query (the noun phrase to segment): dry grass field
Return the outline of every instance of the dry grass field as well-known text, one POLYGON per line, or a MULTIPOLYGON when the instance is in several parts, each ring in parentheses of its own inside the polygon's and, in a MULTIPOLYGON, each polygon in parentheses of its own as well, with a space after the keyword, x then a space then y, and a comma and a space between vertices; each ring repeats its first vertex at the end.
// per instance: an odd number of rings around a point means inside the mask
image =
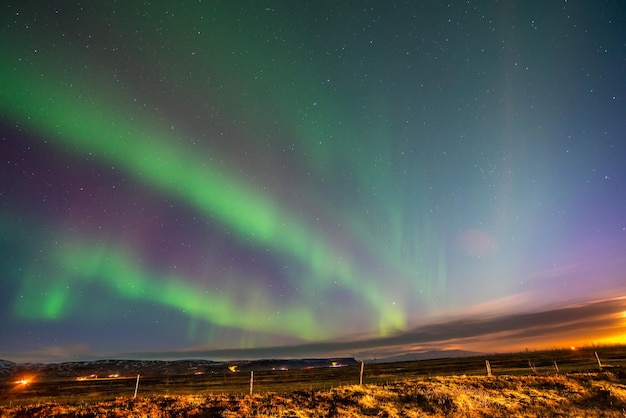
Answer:
POLYGON ((237 374, 218 376, 182 376, 141 381, 137 398, 132 398, 135 381, 128 379, 88 382, 41 382, 38 387, 20 388, 6 384, 3 388, 0 410, 0 417, 320 417, 559 417, 626 417, 626 371, 623 366, 624 348, 602 351, 603 356, 612 362, 600 368, 594 361, 594 350, 586 353, 546 352, 492 356, 491 363, 494 375, 488 378, 485 372, 485 358, 468 358, 367 365, 363 385, 358 384, 358 367, 255 373, 254 393, 249 395, 249 375, 237 374), (554 365, 555 353, 562 359, 558 374, 554 365))
POLYGON ((137 398, 123 397, 93 404, 62 405, 54 403, 0 408, 1 417, 240 417, 360 417, 367 416, 390 417, 594 417, 626 417, 626 381, 620 372, 596 372, 565 375, 480 377, 476 376, 449 376, 376 384, 342 386, 325 391, 296 391, 285 394, 270 393, 247 395, 212 394, 206 395, 161 395, 137 398))

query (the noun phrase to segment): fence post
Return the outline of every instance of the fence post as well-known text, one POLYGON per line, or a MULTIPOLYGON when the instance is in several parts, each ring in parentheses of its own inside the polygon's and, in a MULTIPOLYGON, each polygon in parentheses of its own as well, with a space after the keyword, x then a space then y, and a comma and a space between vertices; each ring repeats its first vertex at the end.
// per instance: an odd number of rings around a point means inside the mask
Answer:
POLYGON ((489 360, 485 360, 486 365, 487 375, 488 377, 492 377, 492 373, 490 364, 489 360))
POLYGON ((360 370, 360 376, 359 385, 362 385, 363 381, 364 363, 364 361, 361 361, 360 370))
POLYGON ((137 397, 138 387, 139 383, 140 375, 138 374, 136 382, 136 385, 133 398, 136 398, 137 397))
POLYGON ((596 350, 595 355, 596 358, 600 369, 602 369, 603 366, 600 359, 599 358, 597 351, 596 350))
POLYGON ((556 360, 553 360, 554 367, 556 371, 556 373, 560 373, 558 365, 556 360))
POLYGON ((252 371, 251 370, 250 379, 250 395, 254 394, 253 393, 254 376, 254 372, 252 371))

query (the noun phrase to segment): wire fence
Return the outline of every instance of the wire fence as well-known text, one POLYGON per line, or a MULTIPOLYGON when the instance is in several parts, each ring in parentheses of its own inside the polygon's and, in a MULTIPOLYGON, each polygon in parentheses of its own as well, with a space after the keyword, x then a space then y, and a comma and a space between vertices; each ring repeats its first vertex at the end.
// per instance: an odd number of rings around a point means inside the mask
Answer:
POLYGON ((487 355, 471 357, 411 361, 392 363, 362 362, 356 365, 323 368, 280 370, 246 370, 232 371, 227 369, 220 371, 211 370, 191 375, 161 376, 132 376, 101 379, 64 379, 33 381, 27 384, 10 381, 4 382, 0 387, 0 405, 29 404, 39 402, 59 402, 66 403, 95 402, 123 397, 143 397, 160 395, 222 394, 243 395, 257 393, 286 393, 298 391, 319 391, 347 385, 387 383, 411 379, 427 379, 431 377, 460 375, 475 376, 522 375, 545 375, 549 374, 615 370, 620 372, 626 365, 626 348, 619 350, 596 350, 529 352, 487 355))

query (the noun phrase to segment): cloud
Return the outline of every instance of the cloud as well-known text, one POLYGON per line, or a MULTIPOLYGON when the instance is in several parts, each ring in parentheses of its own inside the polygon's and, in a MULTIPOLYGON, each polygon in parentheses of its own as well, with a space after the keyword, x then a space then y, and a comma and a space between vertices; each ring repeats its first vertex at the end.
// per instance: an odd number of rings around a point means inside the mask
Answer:
POLYGON ((545 348, 552 347, 559 341, 591 341, 623 332, 624 314, 626 310, 626 297, 620 297, 559 307, 548 310, 501 316, 460 318, 434 323, 384 337, 342 341, 332 341, 291 346, 238 349, 218 349, 179 351, 172 352, 132 353, 133 356, 156 358, 193 358, 230 359, 283 358, 305 357, 362 356, 378 357, 421 350, 451 348, 477 349, 486 352, 504 351, 505 347, 527 347, 530 342, 541 346, 531 348, 545 348))
POLYGON ((84 344, 73 344, 75 345, 61 346, 57 345, 51 346, 43 346, 33 350, 21 351, 18 356, 13 353, 8 354, 0 352, 0 358, 7 358, 15 362, 44 362, 48 363, 68 361, 78 361, 95 359, 96 357, 90 354, 92 351, 88 345, 84 344))
POLYGON ((288 346, 233 349, 197 348, 162 352, 141 352, 123 353, 112 356, 94 352, 87 345, 57 346, 48 346, 22 353, 18 358, 11 356, 11 360, 19 362, 36 361, 52 362, 86 360, 101 358, 169 359, 198 358, 218 360, 319 357, 353 357, 361 359, 376 358, 422 351, 448 349, 461 349, 486 352, 502 352, 531 348, 536 349, 568 346, 597 341, 624 333, 626 297, 619 297, 563 306, 545 310, 498 316, 474 315, 435 322, 406 331, 383 337, 379 337, 339 340, 288 346))

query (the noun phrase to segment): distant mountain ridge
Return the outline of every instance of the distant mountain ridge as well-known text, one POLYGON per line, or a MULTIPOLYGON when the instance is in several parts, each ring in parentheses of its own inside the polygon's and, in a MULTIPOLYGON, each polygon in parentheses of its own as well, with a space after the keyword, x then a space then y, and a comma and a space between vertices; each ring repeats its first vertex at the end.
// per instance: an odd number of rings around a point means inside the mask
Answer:
MULTIPOLYGON (((135 376, 154 377, 199 374, 220 374, 224 373, 257 371, 335 367, 358 365, 359 361, 353 358, 303 358, 301 359, 270 359, 256 360, 214 361, 201 359, 179 360, 140 360, 118 359, 53 363, 16 363, 5 360, 0 360, 0 378, 10 378, 32 374, 44 379, 89 378, 106 378, 110 376, 135 376)), ((415 352, 387 357, 367 359, 364 363, 387 363, 478 356, 482 353, 460 350, 434 350, 423 352, 415 352)))
POLYGON ((17 364, 13 362, 5 360, 0 360, 0 377, 11 374, 16 370, 17 364))
POLYGON ((40 363, 24 363, 18 364, 4 360, 0 360, 0 378, 7 378, 21 375, 34 374, 43 379, 78 378, 101 378, 140 375, 146 377, 168 376, 198 374, 218 374, 222 373, 313 368, 330 367, 339 367, 360 364, 353 358, 310 358, 308 359, 272 359, 243 361, 219 362, 208 360, 176 360, 172 361, 156 360, 127 360, 119 359, 55 363, 46 364, 40 363))

